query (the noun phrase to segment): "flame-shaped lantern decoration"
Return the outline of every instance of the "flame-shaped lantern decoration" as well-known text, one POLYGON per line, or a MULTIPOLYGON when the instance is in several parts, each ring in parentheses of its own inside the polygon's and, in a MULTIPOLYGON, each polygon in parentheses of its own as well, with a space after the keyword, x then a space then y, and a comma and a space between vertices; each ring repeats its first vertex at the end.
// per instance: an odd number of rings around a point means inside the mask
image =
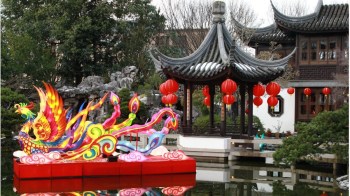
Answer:
POLYGON ((110 101, 111 105, 115 106, 116 105, 120 104, 120 99, 115 93, 111 92, 110 97, 110 101))
POLYGON ((128 106, 130 112, 136 114, 138 112, 140 105, 140 101, 139 101, 137 93, 134 93, 134 95, 130 100, 128 106))

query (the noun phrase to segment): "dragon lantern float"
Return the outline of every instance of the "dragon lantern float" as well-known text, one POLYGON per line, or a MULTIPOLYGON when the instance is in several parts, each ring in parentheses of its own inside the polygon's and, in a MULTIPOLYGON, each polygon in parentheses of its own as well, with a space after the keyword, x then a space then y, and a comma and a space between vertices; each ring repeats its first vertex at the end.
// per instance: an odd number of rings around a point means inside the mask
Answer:
MULTIPOLYGON (((34 160, 49 160, 44 162, 49 162, 53 160, 93 160, 99 157, 103 154, 109 156, 117 149, 124 151, 133 153, 139 156, 145 156, 150 154, 152 150, 160 146, 165 135, 171 130, 177 130, 178 124, 177 114, 174 113, 171 108, 163 108, 153 115, 150 121, 142 125, 136 124, 132 125, 132 121, 136 118, 136 114, 139 109, 140 103, 136 94, 131 99, 128 104, 130 113, 127 120, 119 124, 115 124, 121 114, 120 109, 120 98, 112 92, 106 93, 96 104, 90 103, 81 105, 77 114, 73 116, 72 109, 65 109, 62 98, 54 88, 50 84, 44 83, 46 92, 41 88, 35 87, 40 97, 40 111, 36 114, 33 113, 34 103, 25 104, 21 103, 15 105, 16 113, 20 114, 26 120, 21 129, 17 138, 20 144, 21 150, 26 154, 20 157, 21 163, 30 163, 34 160), (89 112, 96 110, 102 106, 108 96, 111 104, 114 110, 111 116, 102 123, 92 122, 88 120, 88 116, 89 112), (149 144, 144 148, 138 148, 133 146, 131 142, 118 140, 121 136, 131 134, 146 133, 149 137, 149 144), (161 122, 164 116, 167 116, 161 131, 153 130, 153 126, 161 122)), ((176 154, 184 156, 179 150, 176 154)), ((128 159, 126 154, 124 159, 128 159)))

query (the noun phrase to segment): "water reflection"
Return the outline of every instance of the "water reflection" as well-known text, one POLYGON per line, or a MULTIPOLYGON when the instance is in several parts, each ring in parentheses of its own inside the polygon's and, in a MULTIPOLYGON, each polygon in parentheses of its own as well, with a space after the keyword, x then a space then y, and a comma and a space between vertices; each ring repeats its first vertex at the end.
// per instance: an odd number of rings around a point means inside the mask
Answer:
POLYGON ((299 195, 306 196, 314 196, 348 195, 348 191, 340 190, 338 187, 335 180, 337 176, 329 167, 324 165, 312 166, 303 164, 295 168, 285 167, 278 167, 272 164, 266 164, 262 162, 251 161, 247 162, 243 161, 238 162, 218 163, 205 163, 197 162, 196 187, 189 191, 192 193, 200 193, 200 195, 235 195, 239 196, 248 195, 274 195, 278 196, 282 195, 295 196, 299 195), (198 188, 202 187, 205 189, 199 190, 198 188), (203 187, 213 187, 206 189, 203 187))

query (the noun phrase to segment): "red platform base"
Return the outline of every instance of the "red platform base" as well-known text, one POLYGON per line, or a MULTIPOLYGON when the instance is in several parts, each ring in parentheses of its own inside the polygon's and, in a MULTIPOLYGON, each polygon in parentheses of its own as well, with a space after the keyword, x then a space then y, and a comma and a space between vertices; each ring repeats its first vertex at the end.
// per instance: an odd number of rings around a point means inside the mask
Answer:
POLYGON ((37 164, 23 164, 18 162, 14 159, 13 163, 14 173, 17 178, 22 179, 51 178, 73 177, 100 176, 136 175, 146 175, 163 174, 196 173, 196 162, 194 159, 190 158, 186 160, 167 160, 159 158, 155 158, 142 162, 125 162, 121 161, 113 162, 100 162, 87 161, 63 163, 37 164))
POLYGON ((190 174, 182 174, 160 175, 145 175, 141 176, 137 175, 127 176, 111 176, 97 177, 75 178, 67 178, 45 179, 20 179, 14 175, 14 187, 17 193, 21 194, 28 193, 43 193, 48 192, 52 193, 59 192, 78 192, 98 190, 112 190, 125 189, 136 188, 163 187, 182 186, 187 187, 191 187, 195 186, 196 182, 195 180, 196 178, 194 173, 190 174))

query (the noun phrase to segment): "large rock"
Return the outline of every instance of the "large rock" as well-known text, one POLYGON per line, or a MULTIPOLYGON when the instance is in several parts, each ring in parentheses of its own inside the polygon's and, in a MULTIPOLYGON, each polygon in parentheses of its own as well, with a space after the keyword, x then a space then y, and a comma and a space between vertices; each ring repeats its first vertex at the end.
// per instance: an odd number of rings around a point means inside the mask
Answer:
POLYGON ((71 86, 59 85, 58 91, 62 96, 63 98, 80 97, 89 97, 90 95, 103 96, 104 93, 108 91, 112 91, 116 93, 122 88, 126 88, 130 89, 132 84, 133 83, 138 70, 135 66, 128 66, 124 68, 120 71, 115 72, 110 75, 110 82, 106 84, 102 76, 89 76, 83 79, 81 83, 76 87, 71 86))

